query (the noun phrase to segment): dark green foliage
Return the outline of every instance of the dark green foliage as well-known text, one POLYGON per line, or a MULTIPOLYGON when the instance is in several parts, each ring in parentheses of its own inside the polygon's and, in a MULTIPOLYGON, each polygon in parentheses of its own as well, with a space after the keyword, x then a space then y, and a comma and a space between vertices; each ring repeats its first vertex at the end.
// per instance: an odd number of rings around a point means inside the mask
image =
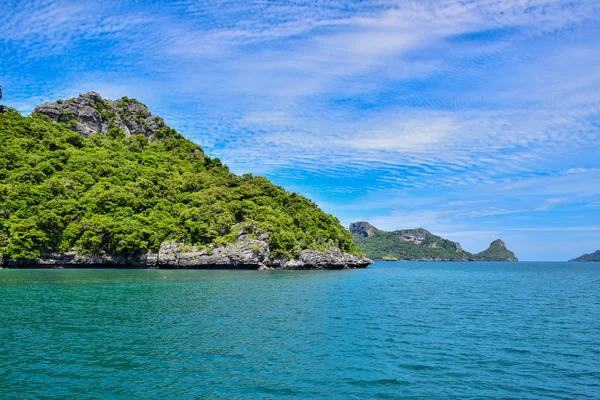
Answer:
POLYGON ((366 237, 359 234, 353 235, 354 242, 369 258, 381 260, 393 260, 394 258, 407 261, 416 260, 465 261, 517 261, 514 253, 507 249, 501 240, 494 241, 486 251, 475 254, 465 251, 456 243, 433 234, 422 229, 402 231, 386 232, 373 227, 373 236, 366 237), (408 233, 414 235, 417 230, 419 235, 424 236, 420 243, 412 242, 402 238, 408 233))
POLYGON ((110 138, 113 139, 122 139, 126 137, 125 132, 122 128, 118 127, 114 127, 110 129, 109 129, 106 135, 110 138))
POLYGON ((421 245, 400 239, 394 232, 386 232, 377 230, 375 236, 370 237, 354 236, 353 238, 355 243, 369 258, 376 259, 382 259, 391 256, 401 260, 444 259, 442 260, 462 260, 468 253, 465 252, 457 253, 453 242, 434 235, 429 236, 421 245), (435 243, 439 248, 433 248, 426 246, 435 243))
POLYGON ((593 253, 589 254, 585 254, 577 258, 571 260, 569 261, 582 262, 600 262, 600 250, 598 250, 593 253))
POLYGON ((475 255, 476 260, 481 261, 492 261, 505 260, 509 261, 513 260, 516 261, 515 254, 511 251, 507 249, 502 241, 497 240, 497 241, 492 242, 489 248, 475 255))
MULTIPOLYGON (((334 217, 323 212, 310 200, 274 185, 265 178, 250 175, 236 176, 218 159, 206 157, 201 148, 166 126, 149 138, 142 135, 125 136, 120 128, 112 128, 107 135, 95 134, 86 139, 42 115, 23 117, 16 113, 0 114, 0 255, 4 258, 34 258, 50 252, 64 252, 74 249, 92 255, 142 254, 150 250, 156 252, 162 242, 173 240, 200 246, 235 241, 241 229, 255 236, 267 232, 273 255, 292 257, 304 249, 326 250, 332 246, 351 253, 359 253, 350 235, 334 217)), ((123 98, 124 103, 134 100, 123 98)))

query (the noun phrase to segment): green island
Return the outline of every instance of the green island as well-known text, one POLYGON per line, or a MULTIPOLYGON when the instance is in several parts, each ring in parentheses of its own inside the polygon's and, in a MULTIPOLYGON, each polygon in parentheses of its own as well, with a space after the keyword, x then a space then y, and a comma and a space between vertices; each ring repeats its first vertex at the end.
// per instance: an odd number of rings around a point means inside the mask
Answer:
POLYGON ((367 222, 355 222, 350 225, 349 229, 356 245, 371 259, 386 261, 394 261, 398 260, 405 261, 518 261, 513 252, 507 249, 503 241, 499 239, 492 242, 488 249, 476 254, 470 253, 462 249, 459 243, 448 240, 433 234, 423 228, 400 230, 390 232, 379 230, 367 222))
POLYGON ((306 269, 366 267, 372 261, 364 257, 349 233, 335 217, 320 210, 314 202, 296 193, 290 193, 261 176, 233 174, 218 158, 208 157, 201 148, 164 123, 160 117, 153 116, 146 106, 134 99, 104 100, 97 93, 91 92, 73 99, 44 104, 26 117, 4 106, 0 116, 0 266, 132 266, 158 268, 201 268, 306 269))
POLYGON ((579 257, 569 260, 571 262, 600 262, 600 250, 598 250, 594 252, 589 254, 585 254, 579 257))

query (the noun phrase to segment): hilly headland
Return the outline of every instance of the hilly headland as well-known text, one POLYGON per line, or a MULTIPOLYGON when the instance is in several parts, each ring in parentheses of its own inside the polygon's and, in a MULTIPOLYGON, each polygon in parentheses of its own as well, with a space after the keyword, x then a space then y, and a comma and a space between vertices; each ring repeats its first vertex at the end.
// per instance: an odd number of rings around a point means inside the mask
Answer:
POLYGON ((383 231, 376 228, 369 223, 364 221, 350 224, 349 230, 352 235, 355 244, 369 257, 373 259, 387 261, 395 261, 399 260, 406 261, 518 261, 514 253, 508 249, 503 241, 499 239, 493 241, 487 250, 474 254, 463 250, 459 243, 445 239, 421 228, 413 229, 398 230, 391 232, 383 231))
POLYGON ((103 99, 98 93, 92 92, 67 100, 59 100, 36 107, 31 116, 24 117, 9 107, 0 107, 0 267, 106 267, 294 269, 334 269, 366 267, 370 262, 354 243, 350 234, 335 217, 321 211, 315 203, 300 195, 288 192, 265 178, 248 174, 236 176, 219 159, 207 156, 202 148, 184 137, 138 101, 126 97, 116 100, 103 99))
POLYGON ((594 252, 589 254, 585 254, 576 258, 568 261, 573 262, 600 262, 600 250, 598 250, 594 252))

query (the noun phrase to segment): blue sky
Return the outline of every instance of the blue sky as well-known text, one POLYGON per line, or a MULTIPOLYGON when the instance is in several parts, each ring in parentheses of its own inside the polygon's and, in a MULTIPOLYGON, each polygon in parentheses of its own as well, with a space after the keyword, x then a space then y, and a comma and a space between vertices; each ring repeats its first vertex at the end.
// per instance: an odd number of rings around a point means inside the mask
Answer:
POLYGON ((204 147, 209 155, 219 157, 237 173, 251 172, 269 177, 276 183, 310 197, 346 225, 355 220, 367 220, 383 230, 423 227, 460 243, 469 251, 482 251, 495 237, 503 238, 522 260, 563 260, 600 248, 600 4, 596 1, 529 0, 357 1, 87 1, 5 0, 0 3, 0 84, 4 86, 5 103, 29 114, 35 105, 93 90, 108 98, 136 97, 183 134, 204 147))

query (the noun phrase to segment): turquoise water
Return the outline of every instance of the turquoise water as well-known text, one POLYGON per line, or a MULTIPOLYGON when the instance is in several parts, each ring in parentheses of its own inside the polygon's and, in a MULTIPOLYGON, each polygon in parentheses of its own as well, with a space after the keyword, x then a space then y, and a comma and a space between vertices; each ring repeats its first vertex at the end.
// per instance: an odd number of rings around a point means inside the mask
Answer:
POLYGON ((600 398, 600 264, 570 263, 378 263, 368 269, 344 271, 168 271, 146 270, 0 270, 0 399, 47 398, 94 399, 164 398, 175 399, 218 398, 388 398, 507 398, 552 399, 600 398))

